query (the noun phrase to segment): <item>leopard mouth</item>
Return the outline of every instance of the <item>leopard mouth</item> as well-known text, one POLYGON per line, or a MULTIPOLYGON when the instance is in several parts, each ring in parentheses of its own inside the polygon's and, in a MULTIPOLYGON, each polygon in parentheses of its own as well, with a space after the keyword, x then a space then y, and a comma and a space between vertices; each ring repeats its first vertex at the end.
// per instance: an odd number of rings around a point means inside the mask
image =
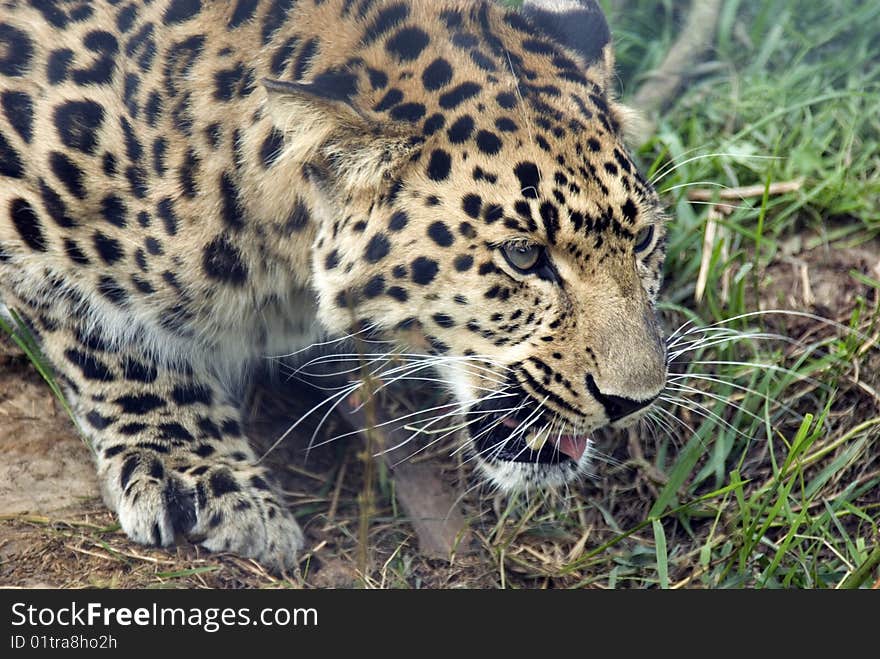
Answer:
POLYGON ((560 432, 550 415, 543 413, 536 414, 533 408, 526 406, 511 412, 508 404, 502 400, 479 404, 473 412, 479 420, 472 425, 470 432, 475 451, 482 459, 492 462, 498 461, 554 465, 570 462, 579 463, 590 443, 590 437, 585 434, 571 434, 560 432))

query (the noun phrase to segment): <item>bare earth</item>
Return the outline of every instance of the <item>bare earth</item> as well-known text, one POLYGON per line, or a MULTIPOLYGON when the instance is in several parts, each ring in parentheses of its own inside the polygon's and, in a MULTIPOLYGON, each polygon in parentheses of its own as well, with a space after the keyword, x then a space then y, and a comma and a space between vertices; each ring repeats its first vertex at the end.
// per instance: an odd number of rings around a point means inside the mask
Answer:
POLYGON ((0 509, 5 515, 37 511, 53 512, 80 504, 83 500, 92 499, 99 495, 91 461, 90 451, 81 439, 71 432, 71 421, 55 398, 48 393, 45 383, 29 369, 29 365, 9 355, 9 345, 4 343, 0 357, 3 369, 0 373, 0 454, 4 455, 0 468, 0 509))

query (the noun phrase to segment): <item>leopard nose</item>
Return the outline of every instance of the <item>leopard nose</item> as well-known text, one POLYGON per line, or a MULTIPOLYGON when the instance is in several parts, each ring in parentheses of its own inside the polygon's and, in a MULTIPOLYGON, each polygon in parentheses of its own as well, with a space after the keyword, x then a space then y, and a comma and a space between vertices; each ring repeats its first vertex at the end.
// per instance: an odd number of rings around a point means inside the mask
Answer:
POLYGON ((637 400, 614 395, 603 394, 598 387, 592 375, 587 373, 586 380, 586 385, 589 392, 604 408, 611 422, 614 422, 624 418, 651 404, 657 397, 653 397, 645 400, 637 400))

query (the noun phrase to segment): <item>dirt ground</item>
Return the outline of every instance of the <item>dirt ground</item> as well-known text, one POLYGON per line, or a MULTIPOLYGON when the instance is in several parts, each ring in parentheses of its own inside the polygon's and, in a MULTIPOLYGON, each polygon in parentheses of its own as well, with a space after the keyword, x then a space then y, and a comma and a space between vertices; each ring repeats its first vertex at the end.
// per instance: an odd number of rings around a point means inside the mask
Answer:
MULTIPOLYGON (((90 453, 64 411, 27 359, 3 337, 0 345, 0 587, 363 587, 497 587, 496 558, 489 547, 479 546, 473 553, 456 556, 453 562, 420 557, 414 532, 400 511, 388 506, 393 497, 380 498, 379 506, 369 520, 368 575, 360 573, 365 560, 360 552, 358 502, 363 476, 357 441, 332 447, 303 464, 286 464, 288 494, 308 539, 299 574, 283 578, 269 574, 255 562, 230 555, 210 554, 190 545, 162 551, 129 543, 101 502, 90 453)), ((880 280, 880 248, 876 244, 846 249, 795 249, 767 268, 761 297, 763 307, 803 309, 843 321, 859 295, 876 303, 876 292, 849 276, 852 270, 880 280)), ((461 504, 479 531, 491 526, 496 500, 467 495, 461 504)), ((880 356, 859 373, 868 407, 876 413, 880 399, 871 400, 880 389, 880 356)), ((466 488, 468 476, 439 456, 430 461, 456 496, 466 488)), ((650 506, 650 469, 633 479, 646 484, 641 498, 650 506)), ((787 320, 780 329, 803 333, 809 320, 787 320)), ((621 461, 643 460, 632 445, 622 448, 621 461)), ((593 527, 603 522, 599 515, 596 520, 583 520, 586 530, 580 549, 593 527)), ((601 496, 605 481, 590 484, 601 496)), ((539 588, 549 581, 537 579, 529 583, 539 588)), ((380 478, 379 489, 394 487, 380 478)), ((536 550, 525 546, 524 555, 536 550)))

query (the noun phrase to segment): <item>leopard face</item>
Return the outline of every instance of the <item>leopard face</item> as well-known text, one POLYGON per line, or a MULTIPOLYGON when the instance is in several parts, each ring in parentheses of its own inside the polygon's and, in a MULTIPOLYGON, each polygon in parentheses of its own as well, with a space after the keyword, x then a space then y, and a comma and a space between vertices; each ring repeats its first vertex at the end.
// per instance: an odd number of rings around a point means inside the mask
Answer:
POLYGON ((321 302, 319 314, 340 331, 369 327, 372 335, 410 346, 409 351, 438 355, 437 367, 467 423, 470 448, 483 472, 503 489, 565 484, 589 465, 588 439, 592 430, 609 424, 620 426, 635 421, 665 385, 665 351, 653 310, 663 250, 663 217, 646 187, 640 195, 633 168, 618 143, 597 151, 591 165, 600 175, 586 183, 558 159, 577 152, 577 137, 550 142, 550 152, 511 141, 498 165, 472 151, 466 163, 453 156, 452 170, 463 169, 466 179, 479 167, 498 180, 440 187, 430 178, 432 164, 448 147, 448 134, 425 141, 424 153, 406 173, 394 204, 375 203, 364 230, 345 241, 345 247, 319 250, 315 263, 321 302))
MULTIPOLYGON (((654 312, 665 249, 664 219, 656 194, 629 157, 622 135, 623 110, 614 104, 608 89, 611 66, 609 47, 600 48, 591 61, 535 33, 551 32, 560 16, 532 16, 532 23, 513 13, 490 22, 483 10, 432 13, 434 32, 449 31, 448 41, 423 43, 414 33, 398 39, 412 61, 411 77, 370 96, 371 120, 343 116, 358 127, 324 150, 323 170, 313 170, 316 192, 333 218, 317 236, 313 267, 321 321, 338 333, 366 327, 376 336, 437 356, 436 366, 467 424, 469 448, 482 472, 502 490, 559 485, 572 480, 589 466, 589 434, 598 427, 626 425, 638 419, 665 386, 665 350, 654 312), (381 183, 364 186, 345 180, 364 170, 363 158, 389 163, 381 183), (397 128, 392 137, 377 125, 388 116, 418 115, 420 129, 397 128), (459 42, 471 45, 470 58, 462 58, 456 49, 459 42)), ((273 82, 267 84, 279 107, 304 94, 300 86, 273 82)), ((601 20, 597 14, 577 14, 583 20, 601 20)))

